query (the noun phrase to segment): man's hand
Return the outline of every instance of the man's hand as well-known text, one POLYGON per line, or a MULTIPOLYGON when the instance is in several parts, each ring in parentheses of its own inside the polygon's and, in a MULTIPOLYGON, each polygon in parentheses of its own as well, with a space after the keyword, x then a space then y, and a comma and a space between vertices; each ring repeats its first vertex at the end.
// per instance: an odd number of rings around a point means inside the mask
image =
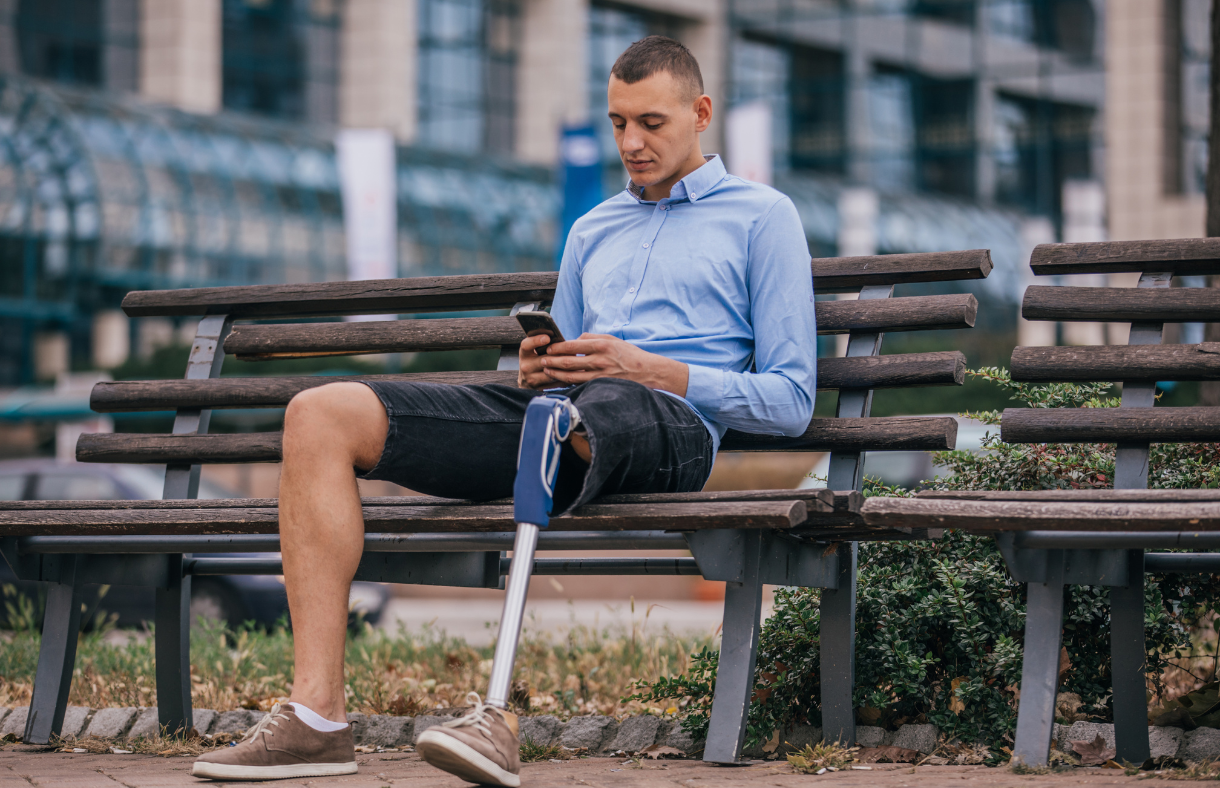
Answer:
POLYGON ((643 350, 621 339, 609 335, 583 334, 577 339, 556 343, 547 348, 547 355, 537 356, 535 349, 550 343, 550 337, 543 335, 526 338, 521 344, 519 354, 520 364, 519 383, 522 387, 540 389, 579 384, 601 377, 615 377, 634 381, 653 389, 660 389, 682 396, 686 394, 689 372, 686 364, 643 350))

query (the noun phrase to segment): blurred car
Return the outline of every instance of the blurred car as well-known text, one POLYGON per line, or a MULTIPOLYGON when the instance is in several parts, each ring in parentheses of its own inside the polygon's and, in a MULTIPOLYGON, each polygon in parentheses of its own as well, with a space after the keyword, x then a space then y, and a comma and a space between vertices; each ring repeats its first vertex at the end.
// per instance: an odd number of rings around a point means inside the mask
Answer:
MULTIPOLYGON (((49 459, 0 460, 0 501, 35 500, 155 500, 161 498, 165 472, 163 466, 67 463, 49 459)), ((282 577, 256 575, 193 577, 190 612, 193 622, 199 617, 222 621, 234 628, 245 621, 269 628, 288 615, 288 605, 282 577)), ((85 586, 86 618, 91 620, 99 611, 116 614, 118 627, 136 627, 155 619, 155 590, 149 587, 112 585, 103 596, 98 585, 85 586)), ((379 583, 355 582, 349 602, 364 620, 376 625, 384 611, 390 593, 379 583)), ((36 597, 40 583, 18 580, 6 562, 0 559, 0 586, 11 585, 21 594, 36 597)), ((198 498, 204 499, 241 497, 201 479, 198 498)), ((243 554, 247 557, 276 558, 279 553, 243 554)), ((199 557, 231 554, 194 554, 199 557)))

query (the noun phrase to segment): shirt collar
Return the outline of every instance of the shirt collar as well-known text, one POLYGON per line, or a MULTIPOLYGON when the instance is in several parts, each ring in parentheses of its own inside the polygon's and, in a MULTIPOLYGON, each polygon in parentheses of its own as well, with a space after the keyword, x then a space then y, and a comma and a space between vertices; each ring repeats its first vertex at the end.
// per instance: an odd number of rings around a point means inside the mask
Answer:
MULTIPOLYGON (((704 155, 705 164, 689 174, 671 188, 670 197, 659 202, 677 202, 683 200, 688 200, 693 203, 710 193, 725 177, 727 172, 720 157, 716 154, 704 155)), ((639 202, 656 202, 644 200, 642 189, 629 179, 627 185, 628 192, 639 202)))

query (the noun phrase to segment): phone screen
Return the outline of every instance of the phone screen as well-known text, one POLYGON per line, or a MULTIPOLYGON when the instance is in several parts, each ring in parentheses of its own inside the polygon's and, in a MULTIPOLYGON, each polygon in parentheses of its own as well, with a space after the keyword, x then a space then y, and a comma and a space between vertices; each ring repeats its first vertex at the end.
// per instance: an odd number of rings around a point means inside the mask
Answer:
MULTIPOLYGON (((546 334, 551 337, 551 344, 564 341, 562 334, 549 313, 536 311, 521 311, 516 314, 517 319, 527 336, 535 336, 541 334, 546 334)), ((549 346, 538 347, 535 352, 540 355, 545 355, 549 346)))

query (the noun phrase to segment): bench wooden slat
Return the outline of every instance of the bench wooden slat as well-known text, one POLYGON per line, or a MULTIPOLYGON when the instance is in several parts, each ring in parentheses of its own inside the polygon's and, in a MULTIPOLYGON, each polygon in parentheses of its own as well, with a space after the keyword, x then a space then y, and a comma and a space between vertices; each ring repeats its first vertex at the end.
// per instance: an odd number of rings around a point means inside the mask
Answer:
POLYGON ((1022 316, 1029 320, 1092 322, 1220 322, 1220 290, 1208 288, 1172 288, 1162 289, 1138 288, 1028 286, 1023 300, 1022 316))
POLYGON ((1220 501, 1220 489, 1081 489, 1074 490, 990 491, 941 491, 925 490, 917 493, 918 498, 933 498, 992 501, 1091 501, 1114 502, 1167 502, 1220 501))
POLYGON ((189 435, 155 434, 90 434, 81 436, 76 445, 76 460, 83 462, 223 464, 221 463, 267 463, 280 462, 282 457, 282 432, 264 432, 260 433, 189 435))
POLYGON ((866 524, 877 527, 948 528, 982 532, 1038 530, 1105 531, 1220 531, 1220 502, 1201 501, 1189 503, 1070 501, 989 501, 928 498, 885 498, 873 497, 865 501, 861 515, 866 524))
MULTIPOLYGON (((602 496, 591 503, 608 505, 737 502, 802 500, 810 513, 857 513, 864 498, 857 491, 834 491, 817 488, 790 490, 705 491, 684 493, 625 494, 602 496)), ((234 499, 108 500, 91 501, 69 500, 27 501, 0 501, 0 511, 99 510, 225 508, 261 509, 278 507, 278 498, 238 498, 234 499)), ((511 501, 505 499, 481 502, 422 496, 366 496, 362 501, 363 507, 420 505, 509 505, 511 501)))
MULTIPOLYGON (((278 532, 278 508, 215 508, 0 511, 0 536, 67 535, 257 534, 278 532)), ((579 508, 570 516, 554 518, 550 530, 693 530, 723 528, 789 529, 807 520, 805 501, 784 501, 714 502, 670 504, 592 504, 579 508)), ((514 531, 513 507, 502 505, 429 506, 401 505, 363 507, 364 522, 370 531, 389 533, 514 531)))
MULTIPOLYGON (((251 361, 267 359, 488 348, 519 344, 525 335, 514 317, 483 317, 306 324, 237 325, 224 343, 226 353, 251 361)), ((978 301, 969 293, 863 301, 824 301, 817 304, 818 334, 829 335, 865 330, 884 332, 970 328, 975 324, 978 301)))
POLYGON ((289 317, 361 314, 389 314, 507 308, 521 301, 550 301, 557 279, 557 272, 527 272, 520 273, 463 275, 300 284, 234 286, 174 290, 132 291, 123 299, 122 308, 131 317, 230 314, 236 317, 289 317))
POLYGON ((224 343, 225 352, 247 360, 320 356, 487 348, 520 344, 525 335, 515 317, 485 317, 307 324, 237 325, 224 343))
POLYGON ((1119 381, 1200 381, 1220 379, 1220 342, 1188 345, 1132 345, 1053 347, 1016 347, 1012 355, 1010 369, 1012 380, 1026 382, 1119 381))
POLYGON ((869 388, 874 389, 953 385, 963 385, 967 358, 959 351, 936 352, 843 358, 818 359, 817 390, 830 390, 848 388, 869 388))
POLYGON ((949 417, 868 417, 864 418, 813 418, 803 436, 793 438, 752 434, 729 429, 721 443, 721 451, 840 451, 845 452, 874 451, 932 451, 953 449, 956 443, 957 421, 949 417))
MULTIPOLYGON (((729 431, 721 445, 723 451, 842 451, 937 450, 953 449, 956 440, 957 422, 949 417, 891 417, 887 418, 814 418, 804 435, 795 438, 749 434, 729 431)), ((254 462, 279 462, 281 458, 282 432, 193 435, 143 434, 85 434, 78 440, 76 454, 78 460, 84 462, 176 463, 207 464, 254 462)))
POLYGON ((815 292, 824 293, 853 291, 868 286, 980 279, 985 278, 993 268, 989 250, 978 249, 959 251, 813 259, 813 267, 815 292))
POLYGON ((335 382, 359 380, 399 380, 457 385, 480 384, 498 384, 516 386, 517 371, 475 371, 412 373, 385 375, 261 377, 183 380, 122 381, 96 384, 91 392, 90 408, 102 413, 171 410, 179 408, 278 408, 286 406, 293 396, 303 390, 335 382))
POLYGON ((1036 246, 1031 256, 1031 268, 1036 275, 1136 272, 1172 272, 1178 275, 1220 274, 1220 239, 1214 238, 1175 239, 1043 244, 1036 246))
MULTIPOLYGON (((129 292, 121 306, 130 317, 228 314, 244 318, 331 316, 355 314, 389 314, 507 308, 518 302, 552 300, 557 281, 558 272, 527 272, 519 273, 464 275, 281 285, 259 285, 129 292)), ((863 286, 976 279, 985 278, 993 268, 988 249, 962 251, 813 259, 810 265, 816 292, 848 292, 863 286)))
MULTIPOLYGON (((303 390, 336 382, 368 380, 447 383, 455 385, 496 383, 516 387, 516 371, 476 371, 470 372, 415 373, 383 375, 263 377, 188 380, 126 381, 99 383, 91 390, 90 407, 102 413, 172 410, 179 408, 278 408, 286 406, 293 396, 303 390)), ((957 351, 867 357, 821 359, 818 363, 818 389, 841 388, 883 388, 952 385, 961 385, 964 379, 965 356, 957 351)))
POLYGON ((820 301, 816 305, 818 335, 844 334, 854 330, 885 332, 958 329, 970 328, 975 325, 978 304, 974 294, 948 294, 947 295, 917 296, 859 301, 853 300, 820 301))
POLYGON ((1121 441, 1178 442, 1220 442, 1220 407, 1159 407, 1147 408, 1125 407, 1121 408, 1066 408, 1062 409, 1012 408, 1003 410, 1001 424, 1001 440, 1011 443, 1112 443, 1121 441))

